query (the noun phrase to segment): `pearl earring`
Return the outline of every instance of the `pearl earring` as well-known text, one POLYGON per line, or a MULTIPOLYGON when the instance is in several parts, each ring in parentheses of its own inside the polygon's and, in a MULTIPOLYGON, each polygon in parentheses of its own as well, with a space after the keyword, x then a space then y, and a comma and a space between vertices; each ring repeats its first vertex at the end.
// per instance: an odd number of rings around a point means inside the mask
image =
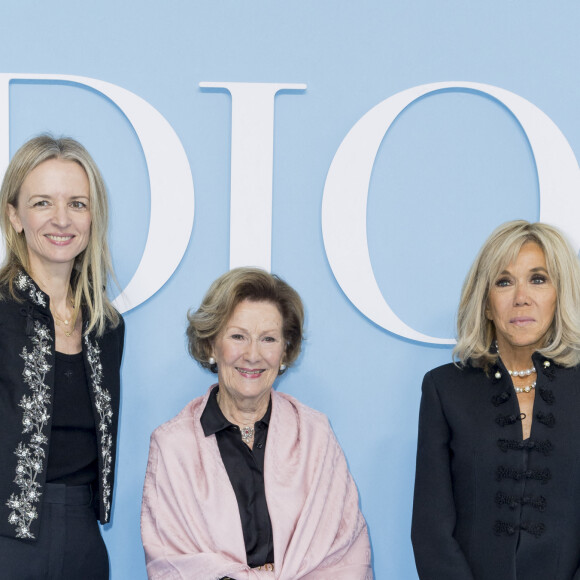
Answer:
POLYGON ((214 357, 212 356, 210 356, 208 360, 209 365, 212 366, 216 364, 216 361, 214 357))
POLYGON ((287 366, 286 364, 282 363, 280 366, 280 371, 282 371, 282 372, 286 370, 287 366))

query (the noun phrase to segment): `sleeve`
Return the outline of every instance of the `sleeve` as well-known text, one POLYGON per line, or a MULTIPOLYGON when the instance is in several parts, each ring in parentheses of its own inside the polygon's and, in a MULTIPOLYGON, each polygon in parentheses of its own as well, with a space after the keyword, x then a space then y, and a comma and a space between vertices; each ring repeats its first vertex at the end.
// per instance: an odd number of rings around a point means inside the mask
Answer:
POLYGON ((423 381, 419 420, 418 444, 411 534, 417 570, 420 580, 473 580, 474 576, 459 545, 453 536, 456 522, 456 513, 452 485, 450 459, 450 443, 451 433, 431 373, 428 373, 423 381))

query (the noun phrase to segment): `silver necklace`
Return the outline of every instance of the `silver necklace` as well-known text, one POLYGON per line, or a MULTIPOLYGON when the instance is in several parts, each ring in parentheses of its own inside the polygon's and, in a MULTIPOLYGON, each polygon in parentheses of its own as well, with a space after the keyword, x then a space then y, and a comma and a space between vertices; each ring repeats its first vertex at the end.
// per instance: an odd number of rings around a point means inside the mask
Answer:
POLYGON ((242 426, 240 428, 242 440, 244 443, 248 444, 253 440, 254 436, 254 427, 252 426, 242 426))

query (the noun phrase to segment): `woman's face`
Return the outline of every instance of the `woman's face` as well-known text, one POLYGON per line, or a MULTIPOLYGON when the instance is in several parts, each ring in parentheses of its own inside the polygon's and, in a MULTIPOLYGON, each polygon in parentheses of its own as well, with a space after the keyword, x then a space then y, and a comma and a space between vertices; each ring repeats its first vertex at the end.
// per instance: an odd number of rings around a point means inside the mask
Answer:
POLYGON ((272 302, 244 300, 238 304, 225 327, 215 340, 213 347, 213 355, 217 363, 220 393, 236 401, 242 401, 247 404, 252 399, 257 405, 264 397, 269 396, 270 389, 278 374, 285 350, 285 344, 283 336, 283 319, 278 309, 272 302))
POLYGON ((40 164, 29 173, 23 182, 19 192, 17 207, 8 205, 9 217, 12 225, 17 233, 23 232, 26 240, 31 273, 55 272, 59 269, 72 267, 74 260, 88 245, 91 228, 91 215, 89 201, 89 180, 84 170, 77 162, 60 159, 50 159, 40 164))
POLYGON ((491 288, 486 311, 486 317, 494 323, 499 350, 504 362, 511 359, 518 360, 522 354, 529 356, 537 349, 545 346, 546 337, 553 322, 557 299, 556 290, 548 274, 544 252, 535 242, 529 242, 523 245, 515 261, 507 266, 494 283, 491 288))

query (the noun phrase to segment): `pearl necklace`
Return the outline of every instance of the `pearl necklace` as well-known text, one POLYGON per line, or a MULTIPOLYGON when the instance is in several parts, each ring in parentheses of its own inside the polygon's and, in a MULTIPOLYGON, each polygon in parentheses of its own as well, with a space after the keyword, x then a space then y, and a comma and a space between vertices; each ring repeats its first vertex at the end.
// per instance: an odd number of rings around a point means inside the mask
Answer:
MULTIPOLYGON (((523 377, 528 376, 532 374, 537 372, 534 365, 531 368, 520 371, 514 371, 507 369, 510 376, 523 377)), ((530 390, 534 389, 536 385, 535 380, 532 385, 522 388, 515 387, 517 393, 522 392, 530 392, 530 390)), ((494 340, 493 345, 498 356, 500 354, 498 345, 497 340, 494 340)), ((501 373, 498 371, 494 374, 497 379, 501 378, 501 373)), ((550 366, 547 360, 544 364, 544 367, 550 366)))
POLYGON ((508 372, 510 376, 522 377, 531 375, 532 373, 536 373, 536 369, 533 365, 531 368, 520 371, 513 371, 508 369, 508 372))
POLYGON ((522 393, 528 393, 535 389, 536 385, 536 381, 535 380, 532 384, 524 387, 515 387, 514 385, 514 389, 517 394, 522 393))

